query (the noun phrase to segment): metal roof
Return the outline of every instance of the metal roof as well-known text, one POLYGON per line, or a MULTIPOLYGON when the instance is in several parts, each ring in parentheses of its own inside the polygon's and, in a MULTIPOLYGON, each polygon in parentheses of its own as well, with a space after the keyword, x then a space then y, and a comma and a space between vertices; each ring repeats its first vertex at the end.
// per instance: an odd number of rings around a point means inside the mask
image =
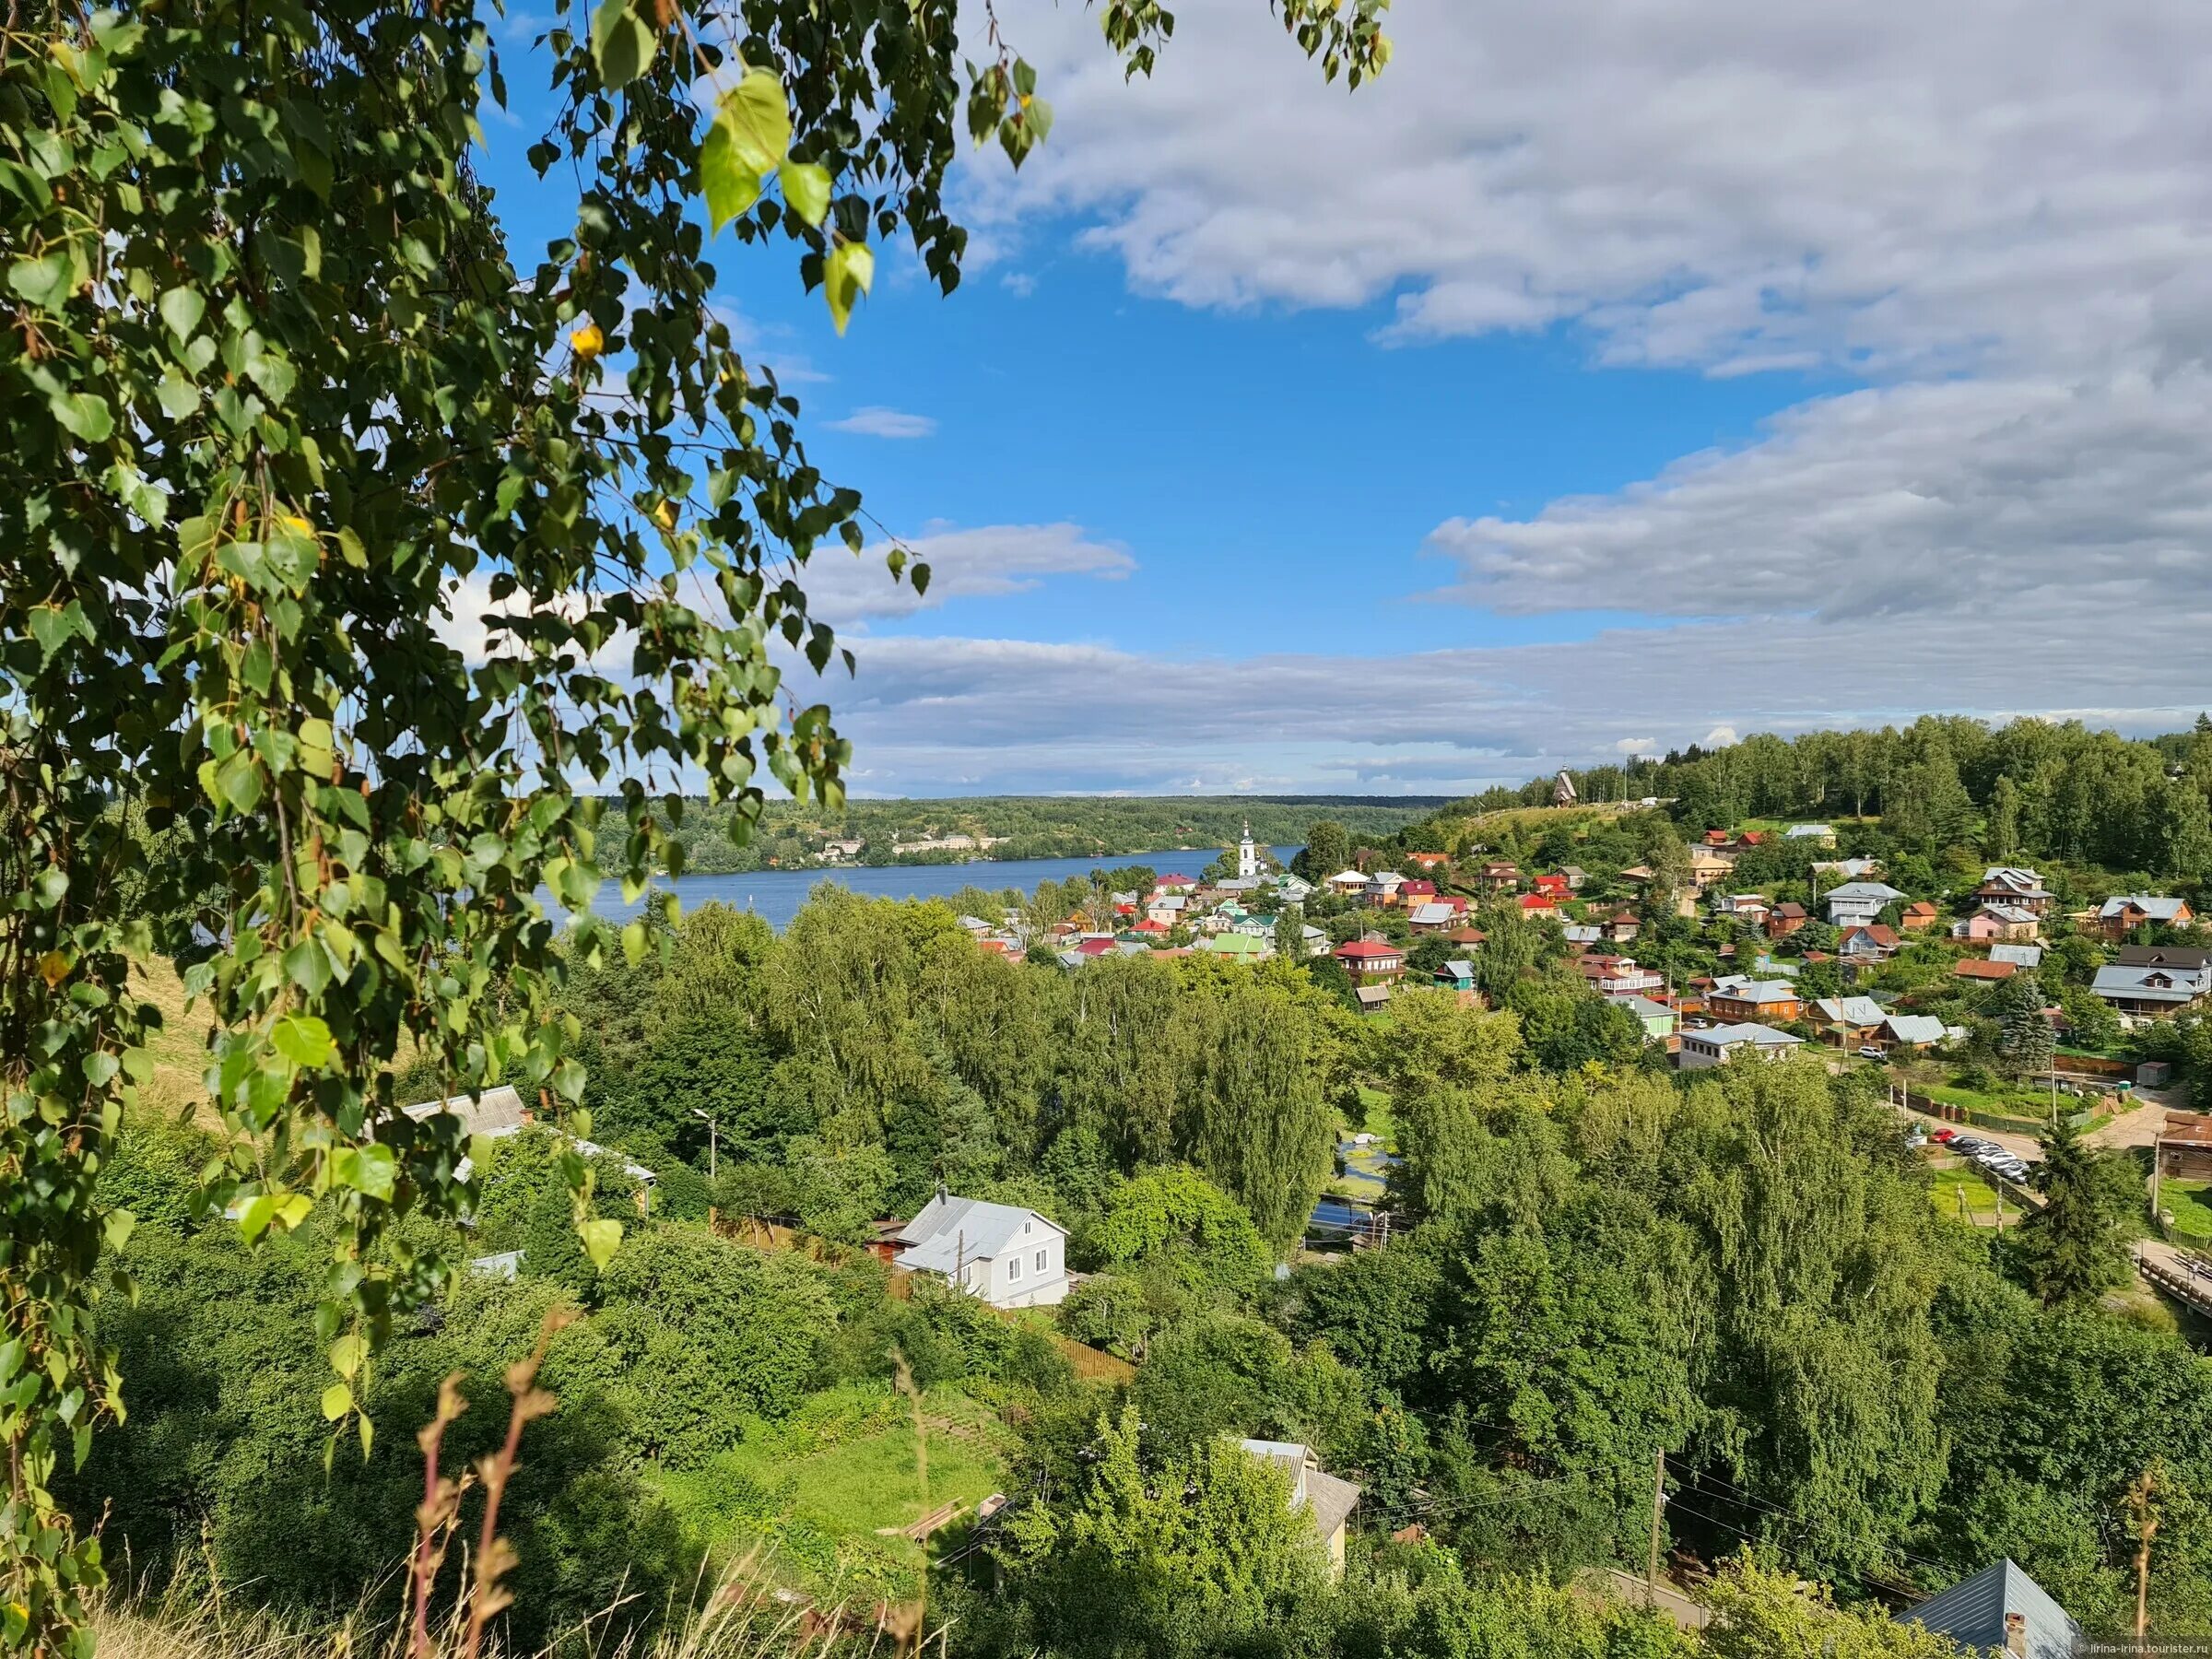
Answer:
POLYGON ((2007 1651, 2007 1615, 2018 1616, 2023 1622, 2026 1659, 2073 1659, 2085 1637, 2081 1627, 2030 1576, 2006 1558, 1926 1601, 1893 1616, 1898 1623, 1916 1623, 1969 1649, 2007 1651))

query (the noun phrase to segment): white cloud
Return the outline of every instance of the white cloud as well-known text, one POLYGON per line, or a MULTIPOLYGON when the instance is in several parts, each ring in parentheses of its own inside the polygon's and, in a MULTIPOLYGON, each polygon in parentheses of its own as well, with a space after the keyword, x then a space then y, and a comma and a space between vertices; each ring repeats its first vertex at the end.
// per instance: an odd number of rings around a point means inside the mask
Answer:
POLYGON ((1393 11, 1394 63, 1359 93, 1330 87, 1261 17, 1235 6, 1185 6, 1152 79, 1126 85, 1086 13, 1031 3, 1000 7, 1005 32, 1036 63, 1057 113, 1053 135, 1016 179, 994 163, 973 169, 985 215, 1072 207, 1096 219, 1092 241, 1120 254, 1136 284, 1194 304, 1352 305, 1395 294, 1398 335, 1408 339, 1582 320, 1608 360, 1718 365, 1827 361, 1889 368, 2020 356, 2081 364, 2159 327, 2158 296, 2203 267, 2212 246, 2212 105, 2194 91, 2212 70, 2212 12, 2156 0, 2019 0, 2000 8, 1868 0, 1845 13, 1736 0, 1563 0, 1537 8, 1492 0, 1426 0, 1393 11))
POLYGON ((2129 616, 2126 650, 2100 649, 2089 640, 2098 621, 2059 617, 1983 643, 1942 617, 1902 617, 1875 629, 1800 619, 1686 623, 1671 629, 1611 630, 1587 641, 1369 655, 1278 654, 1239 660, 1159 657, 1100 644, 935 637, 882 637, 857 641, 859 675, 833 696, 840 724, 888 794, 955 788, 1007 791, 1081 788, 1167 791, 1234 771, 1288 787, 1450 793, 1616 758, 1620 711, 1632 706, 1649 721, 1639 751, 1735 741, 1737 734, 1905 721, 1929 710, 2003 717, 2038 712, 2139 733, 2185 726, 2204 692, 2188 676, 2142 673, 2141 665, 2194 662, 2212 617, 2212 603, 2129 616))
POLYGON ((1000 597, 1034 591, 1050 576, 1083 576, 1109 581, 1125 578, 1136 566, 1125 548, 1088 537, 1077 524, 1062 523, 1033 525, 999 525, 963 529, 935 525, 900 543, 912 557, 927 563, 932 575, 926 594, 917 595, 910 581, 893 582, 885 564, 890 544, 874 544, 853 558, 834 547, 818 551, 798 575, 814 616, 841 626, 873 618, 899 618, 941 607, 951 599, 1000 597))
POLYGON ((1616 741, 1612 747, 1618 754, 1633 756, 1647 752, 1654 747, 1654 738, 1646 736, 1624 738, 1616 741))
POLYGON ((856 409, 850 416, 826 423, 831 429, 892 440, 910 440, 928 438, 935 433, 938 425, 934 418, 880 406, 867 406, 856 409))
POLYGON ((1713 727, 1700 742, 1707 748, 1724 747, 1735 745, 1741 740, 1735 727, 1725 724, 1713 727))
POLYGON ((2078 385, 2046 378, 1950 381, 1872 390, 1803 405, 1778 418, 1764 441, 1737 453, 1690 456, 1651 481, 1606 497, 1557 500, 1530 520, 1452 519, 1435 531, 1430 546, 1462 568, 1450 595, 1511 613, 1602 606, 1677 617, 1815 613, 1830 621, 1941 613, 2008 628, 2028 609, 2071 613, 2201 600, 2212 580, 2212 471, 2205 465, 2205 434, 2212 429, 2212 374, 2194 366, 2158 376, 2129 372, 2078 385))

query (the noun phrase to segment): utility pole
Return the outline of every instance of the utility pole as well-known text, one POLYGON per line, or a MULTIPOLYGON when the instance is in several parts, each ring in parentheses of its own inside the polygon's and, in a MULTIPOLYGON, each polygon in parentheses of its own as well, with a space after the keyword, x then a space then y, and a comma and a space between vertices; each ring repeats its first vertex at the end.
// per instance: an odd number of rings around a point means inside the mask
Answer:
POLYGON ((1661 1535, 1665 1500, 1665 1455, 1663 1450, 1654 1453, 1654 1489, 1650 1529, 1647 1587, 1649 1605, 1656 1606, 1660 1571, 1661 1535))
POLYGON ((2136 1514, 2138 1546, 2136 1559, 2136 1599, 2135 1638, 2138 1645, 2144 1641, 2147 1631, 2147 1588, 2151 1545, 2159 1523, 2149 1508, 2154 1477, 2152 1470, 2147 1466, 2130 1493, 2129 1502, 2136 1514))

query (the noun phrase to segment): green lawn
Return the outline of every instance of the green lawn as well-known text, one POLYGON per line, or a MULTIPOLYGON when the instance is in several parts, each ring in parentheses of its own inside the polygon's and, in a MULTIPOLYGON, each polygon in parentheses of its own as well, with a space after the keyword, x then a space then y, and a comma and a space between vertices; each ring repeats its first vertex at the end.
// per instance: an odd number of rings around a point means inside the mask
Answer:
POLYGON ((1968 1216, 1994 1216, 1996 1206, 1995 1195, 1992 1188, 1972 1170, 1964 1166, 1931 1171, 1931 1200, 1939 1214, 1949 1218, 1960 1218, 1961 1194, 1968 1216))
MULTIPOLYGON (((877 1530, 909 1524, 931 1509, 955 1499, 969 1507, 1004 1486, 1006 1432, 989 1407, 953 1389, 932 1390, 925 1398, 927 1488, 918 1468, 911 1402, 879 1383, 854 1383, 817 1394, 795 1416, 779 1424, 751 1423, 745 1441, 698 1470, 663 1474, 659 1486, 688 1526, 719 1555, 735 1558, 759 1543, 769 1546, 771 1573, 819 1594, 909 1596, 917 1591, 924 1547, 877 1530)), ((964 1524, 936 1535, 937 1547, 965 1532, 964 1524)))
POLYGON ((2159 1207, 2172 1214, 2175 1230, 2194 1241, 2212 1243, 2212 1182, 2168 1179, 2159 1182, 2159 1207))
POLYGON ((1346 1124, 1346 1132, 1361 1131, 1381 1135, 1385 1147, 1395 1148, 1395 1127, 1390 1097, 1382 1091, 1364 1086, 1359 1086, 1358 1092, 1363 1110, 1363 1122, 1358 1124, 1346 1124))

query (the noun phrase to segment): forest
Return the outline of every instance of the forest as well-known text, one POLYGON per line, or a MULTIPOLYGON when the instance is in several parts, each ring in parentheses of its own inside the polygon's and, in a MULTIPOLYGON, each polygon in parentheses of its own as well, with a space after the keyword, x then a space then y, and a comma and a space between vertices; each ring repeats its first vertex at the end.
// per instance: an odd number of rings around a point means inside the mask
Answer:
MULTIPOLYGON (((2212 871, 2212 716, 2200 714, 2191 730, 2137 741, 2073 722, 2022 718, 2000 726, 1963 716, 1925 715, 1907 726, 1812 731, 1792 739, 1763 734, 1710 750, 1699 747, 1571 773, 1580 799, 1588 804, 1664 799, 1685 830, 1731 829, 1762 820, 1879 817, 1884 833, 1903 848, 1924 853, 1975 841, 1993 861, 2053 859, 2167 877, 2200 877, 2212 871)), ((1554 780, 1547 777, 1453 804, 1407 830, 1398 845, 1445 850, 1472 818, 1512 807, 1552 804, 1554 780)))
POLYGON ((732 873, 841 862, 866 865, 959 862, 979 856, 970 848, 895 851, 900 844, 962 836, 972 838, 994 859, 1116 856, 1182 847, 1206 851, 1234 845, 1246 826, 1261 844, 1298 844, 1316 812, 1324 810, 1366 836, 1386 836, 1444 803, 1439 798, 1280 796, 1130 796, 1069 795, 911 800, 846 799, 833 811, 816 802, 770 801, 740 839, 733 834, 734 807, 688 801, 678 815, 661 810, 672 843, 665 863, 696 874, 732 873), (858 857, 824 859, 827 842, 864 841, 858 857))
MULTIPOLYGON (((572 947, 561 1006, 580 1030, 598 1204, 630 1219, 622 1248, 598 1265, 576 1241, 563 1136, 548 1124, 487 1146, 456 1255, 481 1261, 410 1319, 360 1384, 378 1432, 365 1455, 317 1409, 326 1368, 312 1314, 332 1242, 320 1219, 252 1247, 194 1197, 215 1139, 193 1123, 135 1127, 101 1180, 138 1223, 126 1246, 139 1296, 108 1316, 131 1394, 65 1494, 141 1570, 317 1617, 390 1596, 422 1485, 413 1430, 455 1371, 476 1402, 449 1432, 463 1456, 497 1441, 499 1377, 559 1305, 588 1312, 552 1339, 543 1376, 559 1408, 533 1427, 503 1523, 518 1551, 509 1636, 557 1644, 675 1621, 736 1564, 808 1595, 902 1603, 928 1584, 930 1626, 959 1654, 1934 1654, 1886 1612, 2008 1554, 2088 1624, 2112 1629, 2132 1610, 2136 1483, 2156 1482, 2155 1630, 2212 1630, 2212 1371, 2182 1335, 2100 1305, 2094 1288, 2043 1271, 2033 1230, 1999 1239, 1941 1214, 1872 1077, 1799 1062, 1679 1078, 1547 1014, 1580 991, 1550 930, 1497 914, 1496 1012, 1440 991, 1402 991, 1385 1021, 1352 1017, 1322 959, 1232 966, 1201 955, 1018 962, 976 948, 946 905, 867 900, 825 885, 783 935, 719 906, 653 922, 637 963, 572 947), (1064 1307, 1006 1317, 847 1248, 943 1184, 1053 1216, 1087 1277, 1064 1307), (1390 1242, 1344 1257, 1298 1248, 1342 1133, 1365 1124, 1394 1137, 1390 1242), (1702 1637, 1567 1593, 1581 1569, 1643 1566, 1657 1470, 1671 1558, 1710 1569, 1719 1621, 1702 1637), (1225 1444, 1232 1435, 1300 1441, 1364 1492, 1341 1581, 1288 1513, 1280 1482, 1225 1444), (1011 1499, 993 1528, 956 1523, 924 1549, 878 1535, 924 1507, 908 1465, 925 1443, 931 1500, 1011 1499), (1131 1363, 1122 1381, 1077 1376, 1068 1341, 1131 1363), (813 1245, 771 1245, 770 1222, 813 1245)), ((429 1215, 406 1217, 385 1246, 401 1260, 454 1229, 429 1215)), ((399 1075, 397 1099, 438 1094, 434 1067, 399 1075)))

